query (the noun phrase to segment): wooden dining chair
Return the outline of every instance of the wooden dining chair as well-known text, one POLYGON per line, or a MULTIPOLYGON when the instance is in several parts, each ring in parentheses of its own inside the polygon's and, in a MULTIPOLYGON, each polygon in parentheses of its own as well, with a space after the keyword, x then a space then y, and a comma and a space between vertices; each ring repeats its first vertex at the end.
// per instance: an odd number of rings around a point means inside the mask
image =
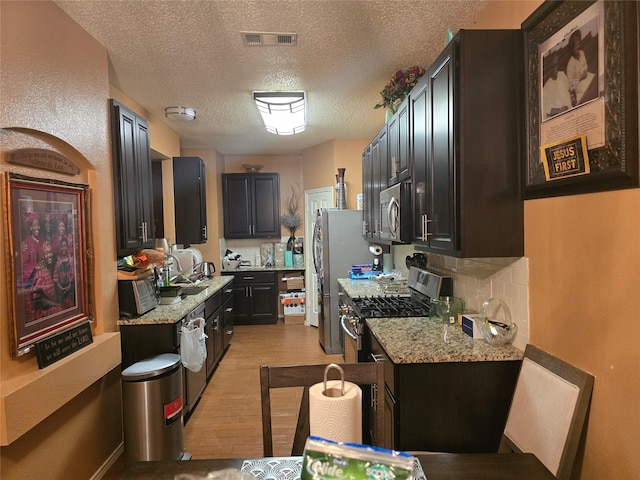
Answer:
MULTIPOLYGON (((271 389, 294 387, 303 387, 303 391, 292 448, 291 455, 302 455, 310 431, 309 424, 309 387, 317 383, 323 382, 325 370, 328 364, 321 365, 261 366, 260 371, 264 455, 268 457, 273 456, 273 444, 271 394, 271 389)), ((372 402, 376 402, 375 415, 376 444, 380 446, 384 445, 384 362, 375 363, 357 363, 339 364, 344 373, 344 380, 358 385, 362 388, 371 385, 372 402)), ((336 379, 334 374, 329 373, 328 379, 336 379)))
POLYGON ((579 472, 577 462, 579 447, 584 438, 594 380, 593 376, 555 357, 532 345, 527 345, 503 435, 499 447, 499 452, 520 452, 533 453, 558 480, 567 480, 575 478, 579 472))

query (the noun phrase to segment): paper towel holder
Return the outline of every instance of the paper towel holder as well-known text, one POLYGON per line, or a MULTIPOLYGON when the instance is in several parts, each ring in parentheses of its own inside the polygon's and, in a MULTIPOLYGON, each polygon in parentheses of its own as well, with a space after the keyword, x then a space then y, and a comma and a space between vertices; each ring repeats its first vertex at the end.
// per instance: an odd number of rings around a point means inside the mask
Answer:
POLYGON ((338 365, 334 363, 327 365, 324 371, 324 386, 323 395, 330 397, 341 397, 345 395, 345 389, 344 370, 338 365), (341 388, 327 388, 327 381, 328 373, 330 369, 335 369, 339 371, 341 379, 341 388))

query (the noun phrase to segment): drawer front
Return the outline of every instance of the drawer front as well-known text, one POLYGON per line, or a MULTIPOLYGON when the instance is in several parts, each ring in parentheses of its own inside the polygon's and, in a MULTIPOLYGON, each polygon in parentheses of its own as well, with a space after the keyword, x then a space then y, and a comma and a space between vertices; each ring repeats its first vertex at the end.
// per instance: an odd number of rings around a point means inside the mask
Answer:
POLYGON ((395 366, 384 349, 371 332, 366 332, 370 337, 370 346, 372 358, 368 359, 368 361, 384 361, 384 372, 385 382, 391 394, 395 396, 396 395, 395 380, 395 366))
POLYGON ((222 305, 223 301, 223 291, 219 291, 205 300, 205 316, 208 317, 215 313, 218 308, 222 305))
POLYGON ((234 282, 237 283, 276 283, 276 272, 244 272, 240 273, 234 273, 234 282))

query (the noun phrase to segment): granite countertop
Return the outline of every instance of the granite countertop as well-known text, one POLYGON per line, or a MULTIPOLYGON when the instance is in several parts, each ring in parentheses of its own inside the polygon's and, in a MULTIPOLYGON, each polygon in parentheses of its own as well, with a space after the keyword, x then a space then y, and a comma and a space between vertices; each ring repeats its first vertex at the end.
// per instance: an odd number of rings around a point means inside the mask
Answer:
POLYGON ((277 271, 304 271, 305 269, 304 265, 300 267, 271 266, 270 267, 254 265, 256 266, 244 266, 240 268, 229 270, 222 269, 220 274, 229 274, 245 272, 257 272, 264 271, 268 272, 277 271))
MULTIPOLYGON (((366 319, 366 324, 394 363, 399 364, 456 362, 497 361, 519 360, 523 359, 523 352, 511 345, 495 346, 490 344, 483 339, 474 339, 462 332, 461 325, 447 325, 445 341, 445 325, 427 317, 407 317, 403 318, 376 318, 366 319)), ((375 279, 367 280, 357 280, 342 278, 337 281, 347 295, 352 298, 375 296, 387 296, 392 295, 409 296, 410 292, 405 282, 393 280, 402 284, 401 288, 388 289, 384 282, 375 279)))
POLYGON ((461 325, 447 325, 437 322, 426 317, 410 317, 408 318, 386 318, 366 319, 366 324, 394 363, 399 364, 423 363, 498 361, 522 360, 524 353, 512 345, 493 346, 483 339, 474 339, 462 332, 461 325))
POLYGON ((132 318, 128 319, 122 318, 118 320, 118 325, 136 325, 174 323, 182 318, 202 303, 208 298, 215 294, 225 286, 233 281, 233 277, 229 276, 215 276, 210 279, 199 282, 199 285, 207 286, 198 294, 185 296, 182 301, 175 304, 167 305, 159 305, 152 310, 139 317, 132 318))
POLYGON ((390 280, 366 279, 337 278, 338 283, 350 298, 355 298, 373 296, 410 296, 410 291, 405 280, 399 279, 390 280))

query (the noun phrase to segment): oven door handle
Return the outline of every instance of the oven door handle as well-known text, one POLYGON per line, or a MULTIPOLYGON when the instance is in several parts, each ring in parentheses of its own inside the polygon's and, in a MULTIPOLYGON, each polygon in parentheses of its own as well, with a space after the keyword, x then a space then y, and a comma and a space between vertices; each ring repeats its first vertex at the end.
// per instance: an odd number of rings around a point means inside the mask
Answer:
POLYGON ((343 330, 348 336, 354 340, 358 340, 358 337, 351 332, 345 323, 348 317, 347 315, 341 315, 340 320, 341 326, 343 330))
POLYGON ((378 363, 386 361, 384 356, 379 354, 375 354, 371 353, 370 356, 374 363, 378 363))

